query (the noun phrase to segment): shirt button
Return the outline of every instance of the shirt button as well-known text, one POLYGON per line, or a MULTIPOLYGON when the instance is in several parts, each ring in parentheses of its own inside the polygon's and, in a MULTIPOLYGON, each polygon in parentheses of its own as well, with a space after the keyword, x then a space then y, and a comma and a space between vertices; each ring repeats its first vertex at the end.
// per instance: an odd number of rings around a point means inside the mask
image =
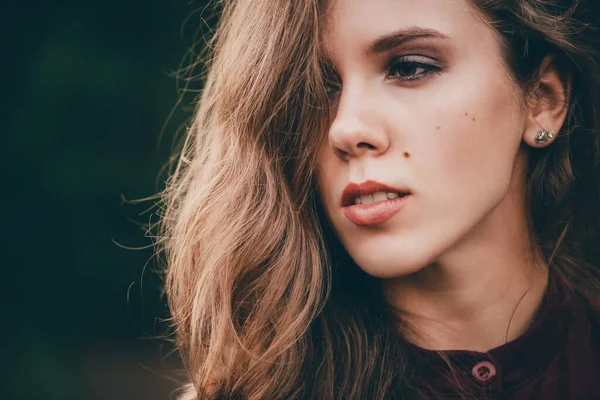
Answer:
POLYGON ((482 382, 486 382, 493 378, 496 374, 496 368, 491 362, 487 361, 482 361, 475 365, 472 370, 473 375, 478 381, 482 382))

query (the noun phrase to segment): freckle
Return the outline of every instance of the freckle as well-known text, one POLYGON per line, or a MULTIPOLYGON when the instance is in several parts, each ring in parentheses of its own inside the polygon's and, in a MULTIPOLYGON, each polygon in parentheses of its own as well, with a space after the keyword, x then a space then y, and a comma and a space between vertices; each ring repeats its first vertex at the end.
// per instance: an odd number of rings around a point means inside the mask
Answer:
POLYGON ((468 116, 468 112, 465 112, 465 116, 468 116))
POLYGON ((472 121, 475 121, 477 119, 473 118, 472 117, 472 121))
POLYGON ((436 130, 440 130, 440 126, 436 126, 436 130))
POLYGON ((404 157, 409 158, 410 156, 411 155, 407 152, 404 152, 404 157))

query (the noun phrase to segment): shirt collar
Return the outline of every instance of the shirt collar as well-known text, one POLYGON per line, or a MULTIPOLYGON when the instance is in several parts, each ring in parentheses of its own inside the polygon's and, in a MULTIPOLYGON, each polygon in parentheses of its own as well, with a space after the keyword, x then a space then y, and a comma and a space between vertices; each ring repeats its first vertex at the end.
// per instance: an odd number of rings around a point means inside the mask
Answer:
POLYGON ((409 354, 416 368, 414 372, 417 386, 421 389, 435 393, 457 393, 457 386, 469 392, 493 394, 517 388, 536 375, 542 372, 564 345, 571 321, 571 312, 572 292, 558 277, 550 273, 546 291, 533 323, 523 335, 505 344, 485 352, 458 350, 439 351, 423 349, 407 342, 409 354), (477 377, 477 371, 482 365, 487 373, 489 368, 493 369, 493 376, 483 380, 477 377), (453 365, 452 370, 446 361, 453 365))

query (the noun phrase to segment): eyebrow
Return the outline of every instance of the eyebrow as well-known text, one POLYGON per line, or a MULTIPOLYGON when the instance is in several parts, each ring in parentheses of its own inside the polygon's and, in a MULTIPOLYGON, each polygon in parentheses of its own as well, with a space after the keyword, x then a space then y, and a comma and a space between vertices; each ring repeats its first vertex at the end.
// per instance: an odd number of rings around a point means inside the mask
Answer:
POLYGON ((400 45, 406 42, 420 38, 432 38, 451 39, 447 35, 433 29, 414 26, 409 27, 404 27, 385 35, 379 37, 367 47, 367 54, 372 55, 385 52, 391 50, 400 45))

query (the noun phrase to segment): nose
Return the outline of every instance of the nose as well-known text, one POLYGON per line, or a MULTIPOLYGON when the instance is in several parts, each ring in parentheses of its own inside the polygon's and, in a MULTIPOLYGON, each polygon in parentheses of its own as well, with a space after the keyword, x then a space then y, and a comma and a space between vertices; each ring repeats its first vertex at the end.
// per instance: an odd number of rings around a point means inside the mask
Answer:
POLYGON ((346 159, 359 157, 366 153, 370 153, 374 156, 378 156, 386 152, 389 146, 390 140, 385 128, 385 117, 377 108, 377 103, 375 98, 370 97, 366 90, 361 90, 355 87, 351 90, 342 91, 335 112, 335 116, 329 129, 329 142, 338 157, 346 159))

